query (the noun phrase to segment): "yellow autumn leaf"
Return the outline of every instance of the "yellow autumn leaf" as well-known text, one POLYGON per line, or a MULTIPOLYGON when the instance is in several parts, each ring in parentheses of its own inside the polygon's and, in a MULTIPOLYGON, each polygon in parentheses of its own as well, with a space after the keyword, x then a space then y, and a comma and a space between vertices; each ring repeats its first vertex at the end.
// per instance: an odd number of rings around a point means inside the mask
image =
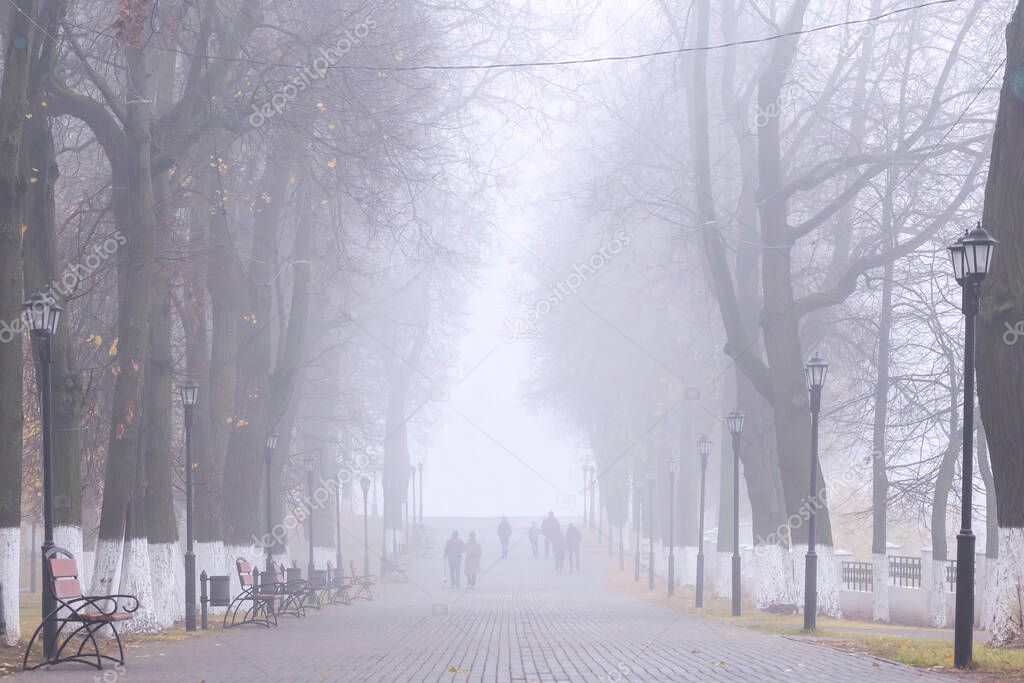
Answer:
POLYGON ((21 227, 21 235, 24 236, 28 230, 28 228, 27 224, 22 224, 21 227))
POLYGON ((336 168, 338 163, 336 158, 333 158, 328 161, 327 166, 332 169, 336 168))
POLYGON ((92 343, 98 347, 102 345, 103 341, 103 337, 100 335, 96 335, 90 334, 85 341, 88 343, 92 343))
POLYGON ((115 337, 110 346, 108 350, 108 357, 113 357, 117 355, 118 351, 118 346, 119 338, 115 337))

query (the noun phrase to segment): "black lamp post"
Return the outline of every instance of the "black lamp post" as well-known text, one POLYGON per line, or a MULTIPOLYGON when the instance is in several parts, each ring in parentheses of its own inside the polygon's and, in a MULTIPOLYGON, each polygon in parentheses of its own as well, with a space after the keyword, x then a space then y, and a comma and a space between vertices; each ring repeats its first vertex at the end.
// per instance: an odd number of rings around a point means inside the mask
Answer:
POLYGON ((648 494, 647 516, 648 520, 649 553, 648 580, 648 584, 649 590, 653 590, 655 586, 654 551, 654 505, 656 480, 653 474, 647 474, 648 494))
MULTIPOLYGON (((40 404, 42 411, 43 437, 43 486, 44 538, 42 548, 42 569, 43 575, 42 614, 46 617, 57 607, 50 572, 48 553, 54 547, 53 536, 53 519, 52 406, 51 379, 52 337, 57 333, 63 309, 53 298, 40 292, 35 292, 23 304, 24 317, 38 351, 37 384, 40 394, 40 404)), ((46 619, 43 633, 43 649, 44 659, 50 659, 55 644, 57 625, 53 619, 46 619)))
POLYGON ((185 622, 187 631, 196 631, 196 585, 193 520, 193 472, 192 433, 194 409, 198 402, 198 386, 193 380, 187 380, 179 389, 184 411, 184 422, 186 449, 185 465, 186 469, 186 507, 185 511, 186 521, 185 584, 185 622))
POLYGON ((267 540, 270 545, 266 550, 266 571, 271 573, 272 553, 275 542, 273 536, 273 528, 271 504, 272 497, 271 484, 272 455, 277 445, 279 435, 275 432, 270 432, 267 437, 265 447, 265 499, 267 534, 267 540))
POLYGON ((674 595, 675 575, 674 546, 674 492, 676 475, 678 470, 678 461, 671 458, 668 464, 669 480, 668 515, 668 543, 669 547, 668 564, 668 582, 667 595, 670 597, 674 595))
POLYGON ((314 478, 317 465, 317 458, 313 456, 307 456, 304 460, 305 469, 307 474, 307 484, 309 503, 308 530, 309 548, 307 578, 311 579, 313 571, 315 567, 314 552, 314 526, 313 522, 314 514, 314 502, 313 498, 314 478))
POLYGON ((979 223, 975 229, 949 247, 955 276, 962 289, 962 306, 966 321, 965 332, 963 383, 964 388, 961 527, 957 537, 957 565, 954 634, 954 665, 958 668, 965 668, 971 665, 973 644, 975 551, 975 538, 972 528, 974 400, 975 396, 975 360, 976 318, 980 308, 982 283, 989 271, 996 242, 979 223))
POLYGON ((370 484, 370 479, 364 475, 360 480, 360 484, 363 495, 364 523, 364 576, 369 576, 369 564, 368 533, 368 504, 370 484))
POLYGON ((821 402, 821 391, 827 377, 828 363, 816 353, 805 366, 805 373, 810 396, 812 420, 811 441, 811 455, 809 489, 808 549, 805 562, 805 585, 804 630, 814 630, 816 622, 817 597, 816 574, 817 566, 816 547, 816 514, 814 502, 818 497, 816 489, 818 476, 818 443, 819 417, 821 402))
POLYGON ((695 593, 695 606, 699 608, 703 607, 704 569, 704 533, 705 511, 705 483, 708 460, 711 452, 712 443, 707 437, 703 436, 698 439, 698 444, 701 463, 701 474, 699 520, 699 527, 696 582, 695 593))
POLYGON ((739 550, 739 454, 742 432, 745 420, 744 413, 734 409, 725 419, 732 438, 734 475, 733 480, 733 543, 732 566, 732 596, 732 616, 741 616, 741 561, 739 550))

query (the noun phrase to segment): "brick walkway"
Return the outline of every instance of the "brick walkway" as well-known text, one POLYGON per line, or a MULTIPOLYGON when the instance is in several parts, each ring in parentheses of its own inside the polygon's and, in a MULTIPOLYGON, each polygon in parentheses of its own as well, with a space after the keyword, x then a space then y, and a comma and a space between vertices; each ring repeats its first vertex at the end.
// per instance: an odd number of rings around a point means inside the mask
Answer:
POLYGON ((595 555, 590 571, 576 576, 554 574, 547 561, 529 559, 526 541, 513 548, 512 560, 494 563, 497 542, 490 522, 480 534, 485 546, 484 572, 478 587, 466 592, 440 586, 440 560, 419 560, 414 566, 411 583, 390 584, 378 601, 331 608, 302 620, 283 618, 279 629, 239 629, 176 642, 151 642, 132 647, 124 673, 103 677, 82 668, 22 675, 46 683, 105 681, 109 683, 193 683, 262 682, 535 681, 637 682, 644 681, 952 681, 954 677, 923 672, 779 636, 768 635, 683 615, 630 597, 604 592, 595 568, 603 562, 595 555))

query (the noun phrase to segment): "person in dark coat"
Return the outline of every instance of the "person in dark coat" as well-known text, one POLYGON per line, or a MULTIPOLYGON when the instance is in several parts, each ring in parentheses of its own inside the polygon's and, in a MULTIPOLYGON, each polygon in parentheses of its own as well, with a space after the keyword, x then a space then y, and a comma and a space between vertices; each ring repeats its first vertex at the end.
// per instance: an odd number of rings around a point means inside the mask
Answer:
POLYGON ((559 522, 553 515, 553 511, 549 511, 548 516, 543 521, 541 525, 541 532, 544 536, 545 540, 545 557, 549 556, 552 543, 554 542, 554 536, 561 536, 561 530, 559 522))
POLYGON ((555 562, 555 568, 556 572, 561 573, 563 569, 566 551, 566 545, 563 533, 559 530, 551 537, 551 544, 555 562))
POLYGON ((453 531, 451 538, 447 541, 444 551, 444 556, 448 564, 451 580, 452 587, 460 587, 462 556, 465 549, 465 544, 459 537, 457 531, 453 531))
POLYGON ((569 562, 569 571, 580 571, 580 548, 582 540, 582 535, 578 528, 575 527, 574 524, 570 523, 565 533, 565 539, 569 562))
POLYGON ((498 525, 497 532, 501 545, 502 555, 502 559, 508 559, 508 550, 509 540, 512 532, 512 528, 506 517, 503 517, 498 525))

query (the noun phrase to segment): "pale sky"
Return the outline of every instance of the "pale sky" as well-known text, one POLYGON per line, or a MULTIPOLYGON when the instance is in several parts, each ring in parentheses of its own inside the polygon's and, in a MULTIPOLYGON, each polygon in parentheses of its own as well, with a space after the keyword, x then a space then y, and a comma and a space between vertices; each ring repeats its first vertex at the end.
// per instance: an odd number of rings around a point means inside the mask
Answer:
POLYGON ((576 462, 583 451, 576 433, 565 433, 553 417, 539 415, 524 404, 524 385, 530 373, 528 341, 503 342, 501 335, 505 318, 518 313, 512 294, 523 276, 522 260, 532 258, 515 242, 529 243, 529 229, 514 219, 500 226, 511 237, 498 233, 491 260, 479 272, 479 286, 467 300, 467 331, 460 341, 458 370, 452 374, 458 384, 450 390, 449 406, 440 411, 440 420, 424 466, 424 514, 430 516, 541 516, 554 509, 558 516, 582 514, 581 475, 576 462))

